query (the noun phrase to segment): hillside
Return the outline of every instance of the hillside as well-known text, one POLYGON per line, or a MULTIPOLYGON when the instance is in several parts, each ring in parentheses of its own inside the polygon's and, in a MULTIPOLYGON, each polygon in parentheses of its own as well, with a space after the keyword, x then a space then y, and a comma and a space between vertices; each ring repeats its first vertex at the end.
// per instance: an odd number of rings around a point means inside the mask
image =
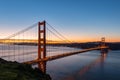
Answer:
POLYGON ((51 80, 50 76, 41 72, 39 69, 33 69, 30 65, 18 63, 16 62, 9 62, 4 60, 0 58, 0 80, 51 80))

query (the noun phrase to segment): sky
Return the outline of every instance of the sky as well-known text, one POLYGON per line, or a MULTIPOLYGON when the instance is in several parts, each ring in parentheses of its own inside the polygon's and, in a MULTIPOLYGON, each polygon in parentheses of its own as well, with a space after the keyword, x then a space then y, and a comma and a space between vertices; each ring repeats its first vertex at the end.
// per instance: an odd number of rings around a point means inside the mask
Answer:
POLYGON ((50 24, 63 35, 67 38, 72 41, 86 42, 91 41, 97 41, 101 39, 101 37, 105 37, 107 42, 120 42, 120 0, 0 0, 0 38, 3 38, 18 31, 27 27, 39 21, 41 21, 45 20, 50 24))

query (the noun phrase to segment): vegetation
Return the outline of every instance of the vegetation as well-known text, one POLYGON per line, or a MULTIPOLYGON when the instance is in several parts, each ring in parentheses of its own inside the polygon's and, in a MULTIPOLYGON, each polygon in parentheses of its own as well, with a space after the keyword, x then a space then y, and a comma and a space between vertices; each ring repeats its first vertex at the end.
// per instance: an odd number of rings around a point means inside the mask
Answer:
POLYGON ((36 68, 34 70, 30 65, 24 64, 23 64, 15 62, 9 62, 5 60, 1 59, 0 60, 0 80, 51 80, 50 76, 41 72, 40 70, 36 68))

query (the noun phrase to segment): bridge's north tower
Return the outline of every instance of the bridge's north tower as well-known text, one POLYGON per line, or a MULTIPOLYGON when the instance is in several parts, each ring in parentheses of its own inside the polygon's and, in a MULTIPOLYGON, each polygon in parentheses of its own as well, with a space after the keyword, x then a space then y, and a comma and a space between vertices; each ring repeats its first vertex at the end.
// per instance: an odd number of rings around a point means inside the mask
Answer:
POLYGON ((101 50, 101 54, 102 56, 107 53, 108 53, 108 47, 105 42, 105 37, 102 37, 101 40, 101 45, 100 43, 101 50))

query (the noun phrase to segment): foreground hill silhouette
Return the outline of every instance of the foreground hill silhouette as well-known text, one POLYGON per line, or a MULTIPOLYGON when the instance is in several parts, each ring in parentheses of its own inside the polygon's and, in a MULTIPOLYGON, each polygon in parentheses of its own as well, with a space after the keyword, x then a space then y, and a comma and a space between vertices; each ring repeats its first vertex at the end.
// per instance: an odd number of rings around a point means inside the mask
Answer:
POLYGON ((10 62, 9 60, 9 62, 0 58, 0 80, 51 80, 50 76, 47 74, 42 73, 39 69, 35 68, 34 70, 30 65, 24 64, 23 64, 15 62, 10 62))

